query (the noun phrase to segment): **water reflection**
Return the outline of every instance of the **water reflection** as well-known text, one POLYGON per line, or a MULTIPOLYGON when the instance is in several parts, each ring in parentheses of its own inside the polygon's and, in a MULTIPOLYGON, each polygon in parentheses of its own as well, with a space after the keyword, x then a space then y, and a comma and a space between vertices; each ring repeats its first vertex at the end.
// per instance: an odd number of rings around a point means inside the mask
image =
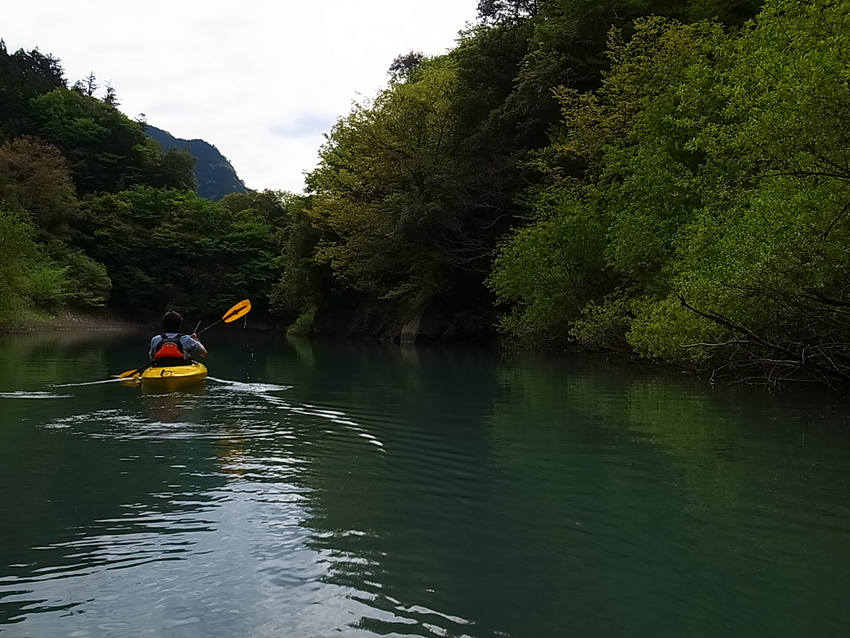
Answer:
MULTIPOLYGON (((690 379, 635 370, 619 371, 585 361, 515 357, 488 351, 289 341, 284 338, 220 333, 206 383, 193 392, 153 393, 119 384, 75 385, 46 391, 44 385, 81 384, 80 364, 32 363, 26 379, 0 375, 0 485, 7 496, 0 528, 0 630, 15 635, 135 636, 150 631, 180 636, 282 635, 434 635, 438 636, 687 635, 838 635, 844 626, 850 482, 846 407, 793 394, 773 398, 757 390, 712 391, 690 379), (21 400, 17 392, 68 393, 63 400, 21 400)), ((123 344, 77 345, 93 380, 105 369, 118 370, 109 353, 130 351, 129 337, 123 344)))
MULTIPOLYGON (((550 369, 540 361, 501 369, 514 396, 522 395, 523 415, 509 397, 494 417, 493 439, 506 470, 536 479, 544 485, 548 511, 569 510, 586 535, 578 549, 600 591, 623 601, 634 600, 636 588, 645 593, 639 599, 664 600, 678 612, 666 621, 675 632, 701 634, 701 628, 715 626, 735 627, 737 634, 792 635, 807 623, 828 624, 838 631, 835 590, 822 591, 823 580, 837 585, 848 564, 848 432, 836 415, 810 399, 801 411, 801 395, 790 390, 780 398, 752 388, 723 388, 710 392, 689 378, 643 373, 619 375, 550 369), (827 448, 805 442, 807 429, 831 440, 827 448), (825 497, 836 519, 824 525, 821 512, 825 497), (813 548, 810 534, 818 529, 823 544, 813 548)), ((659 606, 629 609, 631 627, 650 627, 659 606)), ((599 625, 620 634, 629 628, 612 617, 599 625)))

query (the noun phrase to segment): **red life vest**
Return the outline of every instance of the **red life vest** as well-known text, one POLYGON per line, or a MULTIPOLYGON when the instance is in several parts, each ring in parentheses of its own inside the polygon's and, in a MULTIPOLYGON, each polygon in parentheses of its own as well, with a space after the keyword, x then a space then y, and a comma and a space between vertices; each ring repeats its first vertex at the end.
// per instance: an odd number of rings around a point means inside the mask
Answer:
POLYGON ((165 333, 161 333, 161 340, 157 346, 153 356, 154 360, 167 358, 172 359, 186 359, 183 345, 180 340, 183 335, 179 333, 174 337, 167 337, 165 333))

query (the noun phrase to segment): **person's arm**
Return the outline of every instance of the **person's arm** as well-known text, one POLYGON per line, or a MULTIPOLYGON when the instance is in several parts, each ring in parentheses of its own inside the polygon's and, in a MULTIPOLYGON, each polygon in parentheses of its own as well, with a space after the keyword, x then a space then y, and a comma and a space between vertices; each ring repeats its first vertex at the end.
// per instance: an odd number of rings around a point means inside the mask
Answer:
POLYGON ((149 352, 149 360, 153 360, 156 344, 157 346, 160 336, 156 334, 151 340, 149 352))
POLYGON ((200 342, 196 334, 192 333, 190 336, 197 345, 193 354, 197 354, 203 357, 207 356, 208 352, 204 345, 200 342))

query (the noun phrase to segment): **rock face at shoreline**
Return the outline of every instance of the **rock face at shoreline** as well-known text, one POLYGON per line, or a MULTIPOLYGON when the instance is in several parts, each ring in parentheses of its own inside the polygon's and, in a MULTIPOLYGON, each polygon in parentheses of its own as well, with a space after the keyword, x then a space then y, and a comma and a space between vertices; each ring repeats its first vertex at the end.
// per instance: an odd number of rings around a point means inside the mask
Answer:
POLYGON ((412 343, 425 341, 478 340, 492 336, 483 321, 465 312, 444 312, 437 308, 427 305, 422 308, 407 322, 401 328, 398 338, 401 343, 412 343))
POLYGON ((495 339, 493 318, 466 312, 453 311, 450 306, 436 299, 425 303, 413 310, 400 308, 385 300, 375 300, 345 308, 336 308, 318 314, 313 326, 312 334, 317 336, 361 338, 405 343, 448 342, 485 342, 495 339))

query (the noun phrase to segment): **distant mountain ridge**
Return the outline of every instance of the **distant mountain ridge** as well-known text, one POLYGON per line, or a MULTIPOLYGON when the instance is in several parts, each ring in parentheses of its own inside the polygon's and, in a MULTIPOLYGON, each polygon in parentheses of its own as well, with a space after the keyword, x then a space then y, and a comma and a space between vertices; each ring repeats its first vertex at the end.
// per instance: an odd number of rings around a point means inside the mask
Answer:
POLYGON ((186 148, 197 160, 195 167, 195 174, 198 184, 198 195, 206 199, 217 201, 229 194, 236 193, 246 193, 250 190, 238 176, 235 170, 229 161, 214 145, 199 139, 187 140, 175 137, 168 132, 147 124, 146 129, 147 135, 159 143, 165 152, 173 147, 186 148))

